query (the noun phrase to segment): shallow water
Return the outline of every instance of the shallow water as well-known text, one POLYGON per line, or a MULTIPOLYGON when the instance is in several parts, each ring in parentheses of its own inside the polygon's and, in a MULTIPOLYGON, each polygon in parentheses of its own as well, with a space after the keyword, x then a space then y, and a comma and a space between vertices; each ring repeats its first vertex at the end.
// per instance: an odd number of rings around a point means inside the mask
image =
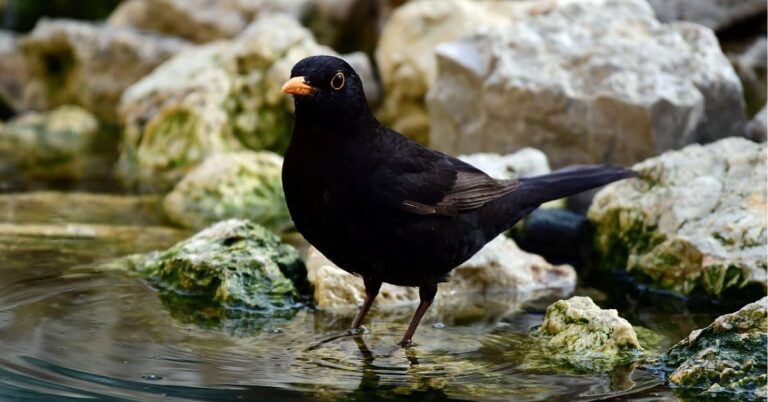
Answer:
MULTIPOLYGON (((70 200, 56 193, 47 198, 0 196, 0 400, 63 401, 88 399, 110 401, 147 400, 268 400, 272 401, 477 400, 565 401, 610 399, 621 400, 676 400, 680 398, 641 367, 620 367, 609 373, 597 375, 560 374, 527 366, 523 357, 536 351, 526 350, 526 333, 541 322, 548 299, 522 301, 514 295, 475 298, 456 308, 438 308, 428 316, 416 336, 417 346, 406 351, 395 346, 416 306, 409 306, 396 311, 372 311, 367 333, 354 337, 342 335, 354 317, 355 311, 330 313, 304 309, 292 316, 272 319, 207 319, 205 309, 165 304, 151 286, 129 274, 93 269, 98 263, 118 256, 167 247, 190 233, 168 227, 154 211, 157 200, 135 197, 112 208, 114 201, 97 197, 70 200)), ((712 321, 715 312, 691 314, 684 306, 664 302, 655 307, 627 296, 599 301, 601 305, 619 307, 621 315, 664 336, 662 348, 712 321)))

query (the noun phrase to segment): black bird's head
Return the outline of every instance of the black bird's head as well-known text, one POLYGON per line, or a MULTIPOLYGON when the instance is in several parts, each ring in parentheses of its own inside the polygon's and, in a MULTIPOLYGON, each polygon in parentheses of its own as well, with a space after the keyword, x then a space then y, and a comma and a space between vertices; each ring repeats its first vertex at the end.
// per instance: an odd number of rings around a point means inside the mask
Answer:
POLYGON ((292 68, 291 77, 282 87, 282 92, 293 95, 297 113, 301 113, 305 110, 325 119, 344 121, 371 114, 365 96, 361 79, 351 66, 347 62, 340 58, 332 56, 321 55, 304 58, 292 68))

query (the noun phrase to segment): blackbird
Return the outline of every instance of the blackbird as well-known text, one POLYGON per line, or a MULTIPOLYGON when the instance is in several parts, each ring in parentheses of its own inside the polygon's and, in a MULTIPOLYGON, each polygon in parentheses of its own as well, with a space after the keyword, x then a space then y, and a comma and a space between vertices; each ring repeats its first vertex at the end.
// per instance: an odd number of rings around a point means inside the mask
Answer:
POLYGON ((468 259, 486 244, 543 203, 635 175, 632 170, 611 166, 582 166, 541 176, 511 180, 497 180, 461 160, 427 148, 384 126, 375 118, 367 103, 360 77, 343 59, 330 56, 312 56, 299 61, 292 69, 290 79, 282 86, 282 92, 293 95, 295 106, 293 134, 285 155, 282 177, 287 205, 297 230, 324 255, 344 270, 361 276, 365 285, 366 299, 350 330, 356 333, 383 283, 419 288, 420 303, 399 346, 410 347, 417 326, 436 295, 438 283, 444 282, 452 269, 468 259))

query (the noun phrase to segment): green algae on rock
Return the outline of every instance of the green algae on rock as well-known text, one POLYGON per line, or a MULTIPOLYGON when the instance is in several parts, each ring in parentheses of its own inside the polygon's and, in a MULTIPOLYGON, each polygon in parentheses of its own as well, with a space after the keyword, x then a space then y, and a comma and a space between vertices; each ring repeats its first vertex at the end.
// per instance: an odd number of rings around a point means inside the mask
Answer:
POLYGON ((298 294, 294 285, 285 275, 295 275, 303 270, 303 265, 296 250, 292 247, 282 243, 278 237, 263 227, 244 220, 231 219, 214 225, 164 251, 150 253, 136 261, 134 268, 160 289, 161 297, 172 298, 187 296, 216 303, 229 311, 240 310, 268 313, 289 309, 295 306, 298 294))
POLYGON ((66 179, 75 180, 81 178, 86 172, 86 159, 99 130, 99 123, 92 114, 78 106, 62 106, 52 111, 45 113, 31 112, 12 119, 4 126, 0 126, 0 159, 7 161, 28 177, 42 179, 66 179))
MULTIPOLYGON (((540 343, 533 353, 526 356, 526 363, 535 367, 561 368, 579 372, 609 372, 614 366, 630 363, 641 358, 645 350, 639 341, 637 333, 631 324, 619 316, 616 310, 599 308, 589 297, 576 296, 566 300, 560 300, 547 307, 545 318, 541 326, 533 332, 532 343, 540 343)), ((654 339, 646 334, 645 339, 654 339)))
POLYGON ((671 348, 668 352, 659 357, 658 362, 669 370, 667 379, 670 384, 677 387, 703 390, 703 394, 742 394, 747 393, 762 398, 768 398, 768 359, 765 354, 768 347, 768 296, 744 307, 739 311, 719 317, 711 324, 705 328, 693 331, 690 335, 671 348))
POLYGON ((693 145, 649 159, 632 167, 641 174, 637 180, 627 180, 609 185, 596 196, 588 214, 597 229, 594 243, 601 265, 608 269, 626 266, 627 270, 659 287, 685 294, 700 290, 721 298, 727 290, 740 288, 750 284, 765 287, 768 264, 765 257, 765 249, 768 244, 768 210, 766 202, 766 145, 739 138, 727 138, 705 146, 693 145))
POLYGON ((199 229, 219 221, 231 218, 247 219, 279 233, 293 226, 285 203, 281 178, 282 156, 269 152, 242 151, 235 153, 221 154, 210 157, 184 177, 165 198, 163 204, 165 212, 172 221, 186 227, 199 229))

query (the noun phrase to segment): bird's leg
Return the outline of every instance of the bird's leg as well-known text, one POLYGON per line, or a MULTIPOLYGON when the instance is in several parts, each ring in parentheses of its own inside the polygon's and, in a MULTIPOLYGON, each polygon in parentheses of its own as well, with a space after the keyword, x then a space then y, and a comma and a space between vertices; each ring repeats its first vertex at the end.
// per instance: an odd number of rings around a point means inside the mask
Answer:
POLYGON ((350 335, 359 332, 361 325, 371 306, 374 300, 379 293, 382 282, 368 278, 364 278, 364 281, 366 296, 364 303, 352 325, 352 328, 348 332, 350 335))
POLYGON ((405 334, 399 344, 401 347, 406 348, 412 346, 412 338, 422 318, 432 303, 437 292, 437 286, 433 284, 434 285, 424 285, 419 288, 420 303, 411 321, 405 334))

